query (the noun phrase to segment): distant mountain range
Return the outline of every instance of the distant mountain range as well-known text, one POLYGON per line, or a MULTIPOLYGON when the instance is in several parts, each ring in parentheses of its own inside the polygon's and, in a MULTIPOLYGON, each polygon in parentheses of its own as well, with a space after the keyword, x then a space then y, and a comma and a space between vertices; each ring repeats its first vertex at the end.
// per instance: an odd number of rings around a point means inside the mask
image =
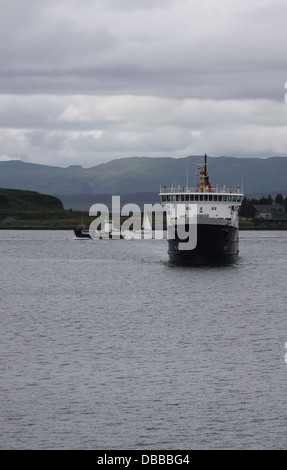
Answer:
MULTIPOLYGON (((46 194, 59 196, 65 207, 79 208, 75 204, 85 205, 97 202, 105 194, 107 198, 111 195, 129 195, 126 202, 137 194, 140 200, 147 199, 149 203, 153 197, 155 202, 159 202, 158 197, 160 186, 180 185, 185 186, 187 181, 189 186, 196 187, 199 162, 203 162, 203 156, 191 156, 183 158, 159 158, 137 157, 118 159, 89 168, 84 168, 77 165, 66 168, 23 162, 19 160, 0 162, 0 187, 36 191, 46 194)), ((208 159, 208 170, 211 184, 220 186, 235 187, 243 185, 245 194, 286 194, 287 188, 287 158, 282 157, 258 158, 212 157, 208 159)))

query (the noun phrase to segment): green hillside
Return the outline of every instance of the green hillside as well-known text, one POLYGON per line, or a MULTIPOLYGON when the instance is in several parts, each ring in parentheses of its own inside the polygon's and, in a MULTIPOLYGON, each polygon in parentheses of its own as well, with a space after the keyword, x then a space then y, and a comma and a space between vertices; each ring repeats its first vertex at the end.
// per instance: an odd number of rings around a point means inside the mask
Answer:
POLYGON ((14 211, 19 212, 51 210, 63 210, 63 206, 61 201, 56 197, 43 194, 34 191, 30 191, 15 189, 0 189, 0 209, 1 213, 14 211))
POLYGON ((61 201, 57 197, 39 193, 34 191, 30 191, 15 189, 6 189, 0 188, 0 228, 18 227, 25 226, 39 226, 43 227, 48 226, 54 227, 61 226, 75 226, 81 219, 82 213, 65 210, 61 201))

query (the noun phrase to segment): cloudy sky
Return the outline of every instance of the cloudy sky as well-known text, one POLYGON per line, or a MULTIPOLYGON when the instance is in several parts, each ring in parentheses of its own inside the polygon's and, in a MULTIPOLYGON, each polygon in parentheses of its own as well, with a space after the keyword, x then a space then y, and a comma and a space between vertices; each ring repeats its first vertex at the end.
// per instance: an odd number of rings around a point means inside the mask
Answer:
POLYGON ((160 156, 183 157, 194 154, 245 156, 287 156, 287 105, 285 101, 287 74, 287 0, 98 0, 0 0, 0 160, 19 159, 31 162, 61 166, 78 164, 89 167, 117 158, 136 156, 160 156))

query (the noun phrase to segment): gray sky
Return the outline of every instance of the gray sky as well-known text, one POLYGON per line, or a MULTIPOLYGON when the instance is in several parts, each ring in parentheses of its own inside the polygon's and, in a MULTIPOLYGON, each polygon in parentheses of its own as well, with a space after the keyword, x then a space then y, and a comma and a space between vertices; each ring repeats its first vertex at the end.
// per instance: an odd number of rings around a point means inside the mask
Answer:
POLYGON ((287 0, 91 0, 90 0, 0 0, 0 160, 14 159, 59 166, 78 164, 88 167, 116 158, 134 156, 162 156, 183 157, 194 154, 245 156, 260 156, 287 155, 287 105, 285 101, 287 74, 287 26, 287 0))

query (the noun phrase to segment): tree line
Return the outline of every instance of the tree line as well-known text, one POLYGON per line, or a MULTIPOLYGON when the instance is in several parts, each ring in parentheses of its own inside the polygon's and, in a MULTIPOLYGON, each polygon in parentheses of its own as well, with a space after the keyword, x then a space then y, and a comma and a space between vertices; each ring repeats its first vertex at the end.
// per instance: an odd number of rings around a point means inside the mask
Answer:
POLYGON ((286 213, 287 211, 287 196, 284 198, 281 193, 277 194, 275 198, 273 199, 271 195, 266 196, 262 196, 260 199, 252 198, 250 199, 246 197, 244 197, 240 210, 240 215, 241 217, 252 218, 255 216, 255 206, 258 205, 267 205, 275 203, 278 204, 282 205, 285 209, 286 213))

